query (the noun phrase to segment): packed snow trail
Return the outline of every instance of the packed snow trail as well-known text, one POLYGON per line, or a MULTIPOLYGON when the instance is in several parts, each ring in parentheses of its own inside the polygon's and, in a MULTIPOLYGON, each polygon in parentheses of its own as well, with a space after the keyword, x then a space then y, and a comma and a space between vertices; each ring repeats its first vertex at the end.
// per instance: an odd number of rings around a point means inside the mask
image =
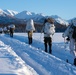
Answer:
POLYGON ((6 44, 12 47, 12 48, 17 54, 17 55, 21 57, 25 62, 26 63, 33 68, 35 68, 33 69, 37 71, 36 72, 40 75, 56 75, 56 74, 60 75, 64 74, 62 75, 76 75, 76 68, 71 66, 71 65, 57 58, 56 57, 44 52, 44 51, 41 50, 31 46, 32 45, 29 45, 20 41, 19 40, 8 37, 6 37, 3 35, 0 37, 1 41, 2 41, 6 44))
MULTIPOLYGON (((52 44, 52 55, 56 56, 57 57, 65 61, 68 59, 68 60, 70 64, 73 64, 73 57, 72 54, 70 52, 69 48, 68 48, 69 47, 68 44, 66 44, 66 48, 64 47, 65 46, 65 44, 64 44, 64 39, 62 38, 62 33, 59 33, 59 34, 58 33, 55 33, 55 35, 54 35, 52 40, 53 41, 53 44, 52 44)), ((40 49, 44 51, 44 42, 43 42, 43 34, 40 34, 40 33, 35 33, 33 34, 33 42, 31 46, 35 47, 35 48, 40 49)), ((16 34, 16 33, 14 34, 14 39, 20 40, 19 41, 23 42, 28 44, 28 36, 27 36, 27 33, 22 33, 20 34, 20 33, 18 33, 16 34), (21 35, 21 34, 23 34, 21 35)), ((5 35, 6 37, 9 37, 9 35, 5 35)))
POLYGON ((24 62, 20 57, 19 58, 17 54, 16 56, 16 53, 12 50, 10 46, 6 45, 1 41, 0 42, 0 75, 39 75, 37 74, 36 73, 32 68, 27 65, 26 66, 24 62))
MULTIPOLYGON (((42 65, 41 65, 36 62, 31 58, 31 56, 29 57, 30 54, 33 55, 33 53, 32 50, 30 51, 30 49, 32 49, 31 46, 29 46, 28 44, 23 43, 17 40, 12 38, 9 38, 9 37, 8 38, 3 36, 0 39, 2 38, 2 40, 5 44, 9 45, 17 53, 18 56, 20 56, 26 63, 32 67, 38 72, 39 75, 50 75, 50 73, 48 71, 45 70, 45 68, 42 68, 42 65), (7 42, 6 40, 8 40, 7 42), (26 53, 26 51, 28 52, 26 53), (27 49, 25 50, 25 49, 27 49), (29 53, 27 54, 27 53, 29 53), (29 54, 29 55, 28 55, 29 54), (31 61, 31 62, 30 62, 31 61)), ((40 55, 37 54, 38 56, 40 55)), ((34 48, 33 50, 35 50, 34 48)), ((33 58, 35 58, 35 56, 33 58)))

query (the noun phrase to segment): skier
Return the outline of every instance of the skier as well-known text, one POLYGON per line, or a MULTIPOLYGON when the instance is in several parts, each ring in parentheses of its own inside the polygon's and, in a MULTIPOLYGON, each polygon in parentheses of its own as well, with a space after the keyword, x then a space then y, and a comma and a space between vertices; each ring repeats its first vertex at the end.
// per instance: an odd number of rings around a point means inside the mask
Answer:
POLYGON ((71 42, 70 43, 69 48, 70 48, 70 52, 74 57, 74 64, 76 67, 76 28, 75 30, 76 24, 76 18, 74 19, 73 19, 71 23, 65 31, 62 36, 63 38, 67 37, 66 41, 67 40, 71 42))
POLYGON ((10 32, 10 37, 13 37, 13 34, 15 29, 15 25, 14 24, 10 24, 12 25, 8 25, 10 26, 8 27, 10 32))
POLYGON ((28 40, 29 44, 32 44, 32 37, 33 33, 35 30, 34 23, 33 19, 29 19, 27 22, 26 27, 26 31, 28 34, 28 40))
POLYGON ((5 34, 9 33, 9 31, 6 26, 5 28, 4 26, 3 31, 5 34))
POLYGON ((48 52, 47 47, 48 49, 48 45, 49 47, 49 53, 52 54, 52 36, 53 36, 55 32, 54 19, 53 18, 49 18, 44 20, 44 24, 43 28, 41 32, 44 32, 44 40, 45 52, 48 52))

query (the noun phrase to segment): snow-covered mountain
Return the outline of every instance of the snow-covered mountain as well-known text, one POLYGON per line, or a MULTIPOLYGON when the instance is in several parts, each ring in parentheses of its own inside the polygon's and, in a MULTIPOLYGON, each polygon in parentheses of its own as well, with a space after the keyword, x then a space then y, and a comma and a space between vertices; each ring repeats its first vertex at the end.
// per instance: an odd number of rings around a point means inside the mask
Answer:
POLYGON ((67 21, 56 15, 52 15, 51 17, 53 17, 56 21, 57 22, 60 24, 67 25, 69 24, 68 21, 67 21))
POLYGON ((16 25, 18 25, 21 26, 20 28, 17 29, 17 31, 20 31, 20 29, 22 30, 25 30, 23 29, 25 26, 26 25, 26 22, 28 19, 32 18, 34 21, 35 22, 35 27, 37 27, 37 31, 40 31, 40 30, 42 26, 39 25, 42 25, 44 21, 45 18, 51 17, 55 19, 55 26, 56 26, 56 30, 57 32, 61 32, 65 30, 67 25, 68 26, 71 21, 71 20, 73 20, 73 19, 70 19, 70 20, 65 20, 60 17, 58 15, 50 15, 51 16, 45 15, 41 13, 34 13, 34 12, 30 12, 30 11, 22 11, 22 12, 17 12, 12 10, 2 10, 2 9, 0 9, 0 23, 1 25, 7 25, 12 23, 16 25), (22 25, 24 25, 24 27, 22 27, 22 25), (22 29, 21 28, 22 27, 22 29))
POLYGON ((35 21, 38 22, 42 22, 42 20, 45 16, 45 15, 41 13, 37 14, 32 12, 27 11, 23 11, 14 16, 17 18, 22 19, 26 19, 27 20, 31 18, 35 21))
MULTIPOLYGON (((21 12, 14 16, 17 18, 22 19, 26 19, 27 20, 31 18, 35 20, 34 21, 42 22, 47 16, 48 15, 45 15, 41 13, 36 13, 38 14, 27 11, 24 11, 22 12, 21 12)), ((64 25, 68 25, 68 21, 64 20, 60 17, 56 15, 51 15, 53 16, 48 16, 49 17, 53 17, 56 21, 57 22, 64 25)))
POLYGON ((4 10, 0 9, 0 16, 8 16, 6 15, 11 16, 16 16, 14 15, 18 14, 18 12, 11 10, 4 10))
POLYGON ((14 16, 17 18, 22 19, 27 19, 32 18, 36 15, 31 13, 31 12, 30 12, 25 11, 21 12, 14 16))
POLYGON ((9 10, 8 9, 3 11, 12 16, 14 16, 19 13, 17 11, 9 10))
POLYGON ((1 9, 0 10, 0 16, 4 16, 8 15, 6 12, 1 9))
POLYGON ((4 10, 0 9, 0 25, 2 26, 3 25, 7 25, 12 23, 15 24, 21 24, 25 23, 25 21, 17 18, 13 16, 16 16, 14 15, 18 14, 18 12, 11 10, 4 10))
POLYGON ((76 17, 73 18, 66 21, 68 21, 71 25, 72 21, 72 20, 76 19, 76 17))
MULTIPOLYGON (((26 19, 27 20, 31 18, 35 21, 38 22, 43 22, 45 18, 47 18, 47 15, 45 15, 41 13, 36 13, 27 11, 23 11, 18 13, 17 11, 10 10, 6 9, 8 10, 4 10, 0 9, 0 16, 6 16, 4 17, 9 16, 14 17, 20 19, 26 19)), ((51 15, 53 16, 48 16, 49 17, 53 17, 56 21, 56 22, 60 23, 58 24, 68 25, 68 21, 67 21, 56 15, 51 15)))

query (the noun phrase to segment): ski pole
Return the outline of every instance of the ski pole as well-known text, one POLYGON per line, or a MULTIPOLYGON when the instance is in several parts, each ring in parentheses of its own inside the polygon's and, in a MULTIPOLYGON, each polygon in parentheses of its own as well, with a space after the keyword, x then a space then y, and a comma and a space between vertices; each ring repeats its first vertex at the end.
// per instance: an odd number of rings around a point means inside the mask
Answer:
POLYGON ((75 41, 75 47, 74 54, 76 58, 76 39, 75 41))
POLYGON ((40 42, 42 39, 42 32, 40 35, 40 42))
POLYGON ((66 40, 64 36, 64 48, 66 48, 66 40))

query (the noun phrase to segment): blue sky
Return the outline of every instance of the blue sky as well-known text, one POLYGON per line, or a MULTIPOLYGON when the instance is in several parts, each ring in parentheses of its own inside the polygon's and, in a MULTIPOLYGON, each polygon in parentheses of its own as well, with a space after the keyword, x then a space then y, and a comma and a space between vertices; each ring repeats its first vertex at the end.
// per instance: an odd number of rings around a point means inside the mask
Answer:
POLYGON ((64 19, 68 20, 69 19, 76 17, 76 0, 0 0, 0 9, 5 9, 14 10, 18 12, 21 12, 25 10, 28 11, 38 13, 42 13, 49 16, 53 15, 57 15, 64 19))

